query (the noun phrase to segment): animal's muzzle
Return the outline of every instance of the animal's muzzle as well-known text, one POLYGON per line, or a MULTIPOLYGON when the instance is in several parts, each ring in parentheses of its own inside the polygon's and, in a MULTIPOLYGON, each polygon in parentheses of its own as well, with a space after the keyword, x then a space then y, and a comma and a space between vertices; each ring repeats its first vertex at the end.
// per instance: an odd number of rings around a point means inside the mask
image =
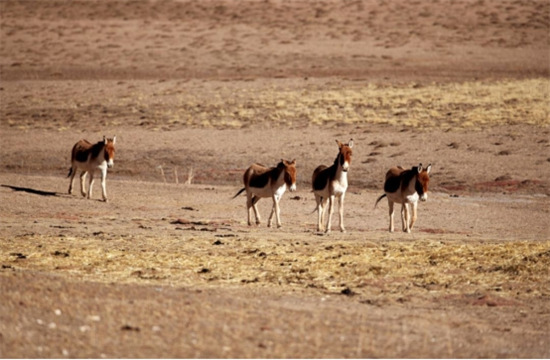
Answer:
POLYGON ((290 191, 292 192, 296 191, 296 184, 292 184, 290 187, 290 191))
POLYGON ((342 171, 347 172, 349 169, 349 164, 350 163, 346 162, 342 165, 342 171))
POLYGON ((114 166, 114 162, 111 160, 107 162, 107 164, 108 168, 112 168, 114 166))
POLYGON ((423 201, 427 201, 428 196, 427 193, 425 193, 421 195, 420 200, 423 201))

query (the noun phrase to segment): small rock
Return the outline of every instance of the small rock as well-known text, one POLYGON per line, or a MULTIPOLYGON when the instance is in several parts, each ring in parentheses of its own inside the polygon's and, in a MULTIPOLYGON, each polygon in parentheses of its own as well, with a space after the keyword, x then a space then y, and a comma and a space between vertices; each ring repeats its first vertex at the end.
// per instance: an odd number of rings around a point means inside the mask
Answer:
POLYGON ((125 325, 121 327, 121 330, 124 331, 132 331, 139 332, 140 330, 140 328, 138 327, 136 327, 128 325, 125 325))
POLYGON ((348 296, 351 296, 355 295, 355 291, 354 293, 349 287, 347 287, 341 291, 341 294, 348 296))

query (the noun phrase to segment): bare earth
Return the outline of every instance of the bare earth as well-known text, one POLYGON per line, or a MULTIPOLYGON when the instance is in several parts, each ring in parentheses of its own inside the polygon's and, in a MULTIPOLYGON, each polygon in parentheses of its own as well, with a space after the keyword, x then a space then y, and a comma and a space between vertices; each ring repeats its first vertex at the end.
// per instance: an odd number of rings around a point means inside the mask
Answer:
MULTIPOLYGON (((250 1, 69 2, 47 1, 0 1, 0 358, 148 357, 281 358, 449 357, 550 358, 550 113, 550 3, 546 1, 328 1, 324 2, 250 1), (271 204, 267 198, 259 203, 263 224, 247 227, 244 196, 230 199, 242 187, 241 174, 253 161, 274 166, 281 158, 298 161, 298 192, 285 194, 281 203, 283 228, 265 227, 271 204), (331 164, 337 153, 336 139, 347 142, 352 137, 355 144, 345 211, 346 233, 339 233, 336 218, 331 235, 318 234, 310 185, 312 171, 318 164, 331 164), (381 192, 385 171, 393 165, 412 166, 433 164, 428 202, 419 204, 419 221, 411 234, 388 232, 387 202, 373 206, 381 192), (117 134, 115 165, 107 177, 108 202, 103 202, 97 177, 91 201, 80 197, 78 181, 74 195, 67 194, 70 149, 81 137, 93 141, 117 134)), ((397 230, 400 226, 399 207, 395 216, 397 230)))

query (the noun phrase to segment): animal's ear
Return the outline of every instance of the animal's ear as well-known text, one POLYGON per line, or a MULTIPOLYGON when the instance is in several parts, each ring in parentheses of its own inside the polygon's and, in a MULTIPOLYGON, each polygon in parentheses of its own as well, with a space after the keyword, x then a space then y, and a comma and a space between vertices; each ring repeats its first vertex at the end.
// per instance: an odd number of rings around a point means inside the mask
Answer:
POLYGON ((106 143, 106 137, 107 136, 103 135, 103 142, 106 143))
POLYGON ((431 170, 432 165, 430 164, 429 164, 426 169, 426 172, 429 174, 431 170))
POLYGON ((352 138, 351 140, 350 138, 350 141, 348 143, 348 147, 351 148, 352 148, 354 143, 352 138))
POLYGON ((343 144, 344 143, 342 143, 338 140, 336 140, 336 144, 337 143, 339 148, 342 148, 343 144))
POLYGON ((112 140, 113 145, 115 145, 116 141, 116 135, 115 135, 112 140))
POLYGON ((421 173, 423 168, 422 165, 422 163, 420 163, 417 168, 418 173, 421 173))
POLYGON ((296 163, 296 159, 293 159, 290 164, 291 165, 295 165, 296 163))

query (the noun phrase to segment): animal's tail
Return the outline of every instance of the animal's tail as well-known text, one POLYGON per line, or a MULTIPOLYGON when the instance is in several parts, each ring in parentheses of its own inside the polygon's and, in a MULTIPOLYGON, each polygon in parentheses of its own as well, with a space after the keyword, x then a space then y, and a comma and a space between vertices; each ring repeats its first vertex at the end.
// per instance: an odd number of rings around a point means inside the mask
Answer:
MULTIPOLYGON (((318 206, 316 206, 311 213, 309 213, 310 215, 314 213, 316 210, 317 212, 318 206)), ((320 197, 320 201, 322 204, 323 198, 323 197, 320 197)))
POLYGON ((70 177, 72 175, 73 171, 73 167, 72 166, 69 170, 69 172, 67 176, 68 177, 70 177))
POLYGON ((374 207, 376 209, 378 202, 382 200, 382 199, 388 195, 384 194, 380 196, 377 200, 374 207))
POLYGON ((239 192, 235 193, 237 194, 233 196, 232 199, 236 198, 236 197, 242 193, 242 192, 246 190, 247 189, 243 187, 240 191, 239 189, 239 192))

